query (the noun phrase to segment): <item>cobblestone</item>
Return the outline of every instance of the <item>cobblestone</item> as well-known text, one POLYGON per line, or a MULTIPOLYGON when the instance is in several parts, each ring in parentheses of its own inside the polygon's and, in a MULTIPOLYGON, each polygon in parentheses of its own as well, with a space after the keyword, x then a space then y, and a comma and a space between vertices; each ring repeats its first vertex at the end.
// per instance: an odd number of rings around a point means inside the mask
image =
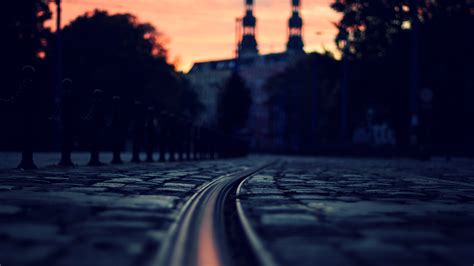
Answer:
POLYGON ((253 164, 252 160, 243 160, 140 164, 128 164, 116 166, 63 168, 49 167, 34 171, 0 170, 0 265, 146 265, 157 253, 171 225, 175 220, 184 203, 199 187, 223 174, 238 171, 253 164))
POLYGON ((474 260, 474 203, 472 187, 474 179, 474 161, 468 160, 420 162, 407 160, 346 159, 328 158, 291 158, 284 158, 276 165, 249 179, 242 187, 239 197, 245 212, 264 245, 280 265, 472 265, 474 260))

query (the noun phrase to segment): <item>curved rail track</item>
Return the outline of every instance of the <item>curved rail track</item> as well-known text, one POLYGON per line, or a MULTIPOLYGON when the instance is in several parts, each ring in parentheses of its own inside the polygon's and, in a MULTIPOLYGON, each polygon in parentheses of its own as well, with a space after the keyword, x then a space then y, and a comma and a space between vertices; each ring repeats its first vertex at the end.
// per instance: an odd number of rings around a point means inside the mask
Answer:
MULTIPOLYGON (((204 186, 187 201, 179 215, 178 219, 172 226, 168 236, 160 250, 154 265, 173 266, 203 266, 234 265, 232 258, 233 248, 243 248, 234 246, 229 236, 226 219, 224 213, 225 209, 229 207, 226 203, 231 195, 243 181, 257 173, 272 163, 267 163, 262 165, 244 170, 233 174, 222 176, 204 186)), ((248 245, 256 259, 256 263, 264 265, 273 265, 271 258, 266 254, 251 228, 243 212, 239 202, 234 200, 231 207, 235 207, 239 218, 238 222, 245 234, 233 237, 245 237, 248 245)))

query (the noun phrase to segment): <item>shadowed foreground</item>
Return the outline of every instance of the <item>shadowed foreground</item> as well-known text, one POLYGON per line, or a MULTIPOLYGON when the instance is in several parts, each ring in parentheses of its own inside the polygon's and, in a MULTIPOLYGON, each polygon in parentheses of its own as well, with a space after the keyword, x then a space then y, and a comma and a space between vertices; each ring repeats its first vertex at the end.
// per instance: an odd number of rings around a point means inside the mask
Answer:
MULTIPOLYGON (((472 160, 458 159, 448 162, 440 159, 425 163, 409 160, 348 159, 301 157, 269 157, 174 163, 127 164, 116 166, 62 168, 48 167, 33 171, 0 170, 0 263, 7 265, 147 265, 154 262, 186 202, 212 180, 224 175, 239 172, 269 161, 276 162, 243 181, 236 194, 243 211, 239 218, 247 221, 255 239, 231 247, 237 250, 246 248, 255 251, 257 261, 272 262, 283 265, 470 265, 474 260, 473 250, 474 198, 474 169, 472 160), (264 253, 267 260, 260 260, 264 253), (255 241, 262 249, 256 249, 255 241)), ((41 153, 38 157, 38 165, 48 164, 48 157, 56 156, 41 153)), ((231 241, 249 236, 248 229, 245 234, 228 237, 231 241)))

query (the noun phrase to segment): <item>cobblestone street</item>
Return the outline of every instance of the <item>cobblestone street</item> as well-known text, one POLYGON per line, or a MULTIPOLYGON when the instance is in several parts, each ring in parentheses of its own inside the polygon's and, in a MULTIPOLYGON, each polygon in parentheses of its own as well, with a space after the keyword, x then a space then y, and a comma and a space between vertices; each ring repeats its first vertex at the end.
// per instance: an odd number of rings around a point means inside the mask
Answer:
POLYGON ((250 164, 251 160, 234 160, 232 161, 211 161, 190 163, 142 164, 126 164, 122 166, 106 166, 97 168, 81 167, 68 169, 48 168, 31 172, 4 170, 0 173, 0 265, 143 265, 152 260, 169 228, 183 204, 200 186, 219 176, 240 170, 250 164))
POLYGON ((241 171, 265 162, 275 162, 247 179, 237 189, 237 199, 255 236, 250 243, 260 262, 281 265, 472 265, 474 258, 474 165, 471 160, 458 159, 449 162, 439 159, 430 161, 318 158, 290 157, 252 157, 241 159, 176 163, 126 164, 117 166, 61 168, 48 166, 35 171, 0 170, 0 265, 152 265, 172 226, 186 202, 202 188, 218 177, 241 171), (265 255, 269 260, 261 260, 265 255))
POLYGON ((474 166, 471 161, 446 162, 440 159, 427 163, 405 160, 325 159, 292 158, 283 160, 250 179, 243 185, 239 196, 243 207, 264 246, 279 265, 471 265, 474 261, 474 166))

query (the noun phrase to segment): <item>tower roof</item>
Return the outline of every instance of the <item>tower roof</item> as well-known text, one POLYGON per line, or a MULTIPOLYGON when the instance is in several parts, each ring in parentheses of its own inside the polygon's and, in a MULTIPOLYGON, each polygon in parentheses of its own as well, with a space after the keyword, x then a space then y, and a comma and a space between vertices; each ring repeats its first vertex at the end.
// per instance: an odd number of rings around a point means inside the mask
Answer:
POLYGON ((256 25, 256 19, 251 12, 247 11, 247 13, 245 17, 243 19, 243 26, 246 27, 255 27, 256 25))
POLYGON ((245 57, 253 57, 258 55, 258 48, 257 42, 255 37, 257 20, 253 13, 253 6, 254 0, 244 0, 246 13, 242 20, 242 24, 243 28, 241 40, 238 44, 238 54, 240 58, 245 57))
POLYGON ((289 27, 292 28, 302 28, 303 24, 303 20, 302 19, 299 15, 298 13, 294 12, 292 16, 289 21, 289 27))
POLYGON ((292 6, 292 15, 288 21, 289 29, 289 33, 287 47, 287 51, 293 53, 304 53, 303 46, 304 48, 304 43, 302 38, 303 26, 303 21, 300 15, 301 4, 300 0, 291 0, 292 6))

